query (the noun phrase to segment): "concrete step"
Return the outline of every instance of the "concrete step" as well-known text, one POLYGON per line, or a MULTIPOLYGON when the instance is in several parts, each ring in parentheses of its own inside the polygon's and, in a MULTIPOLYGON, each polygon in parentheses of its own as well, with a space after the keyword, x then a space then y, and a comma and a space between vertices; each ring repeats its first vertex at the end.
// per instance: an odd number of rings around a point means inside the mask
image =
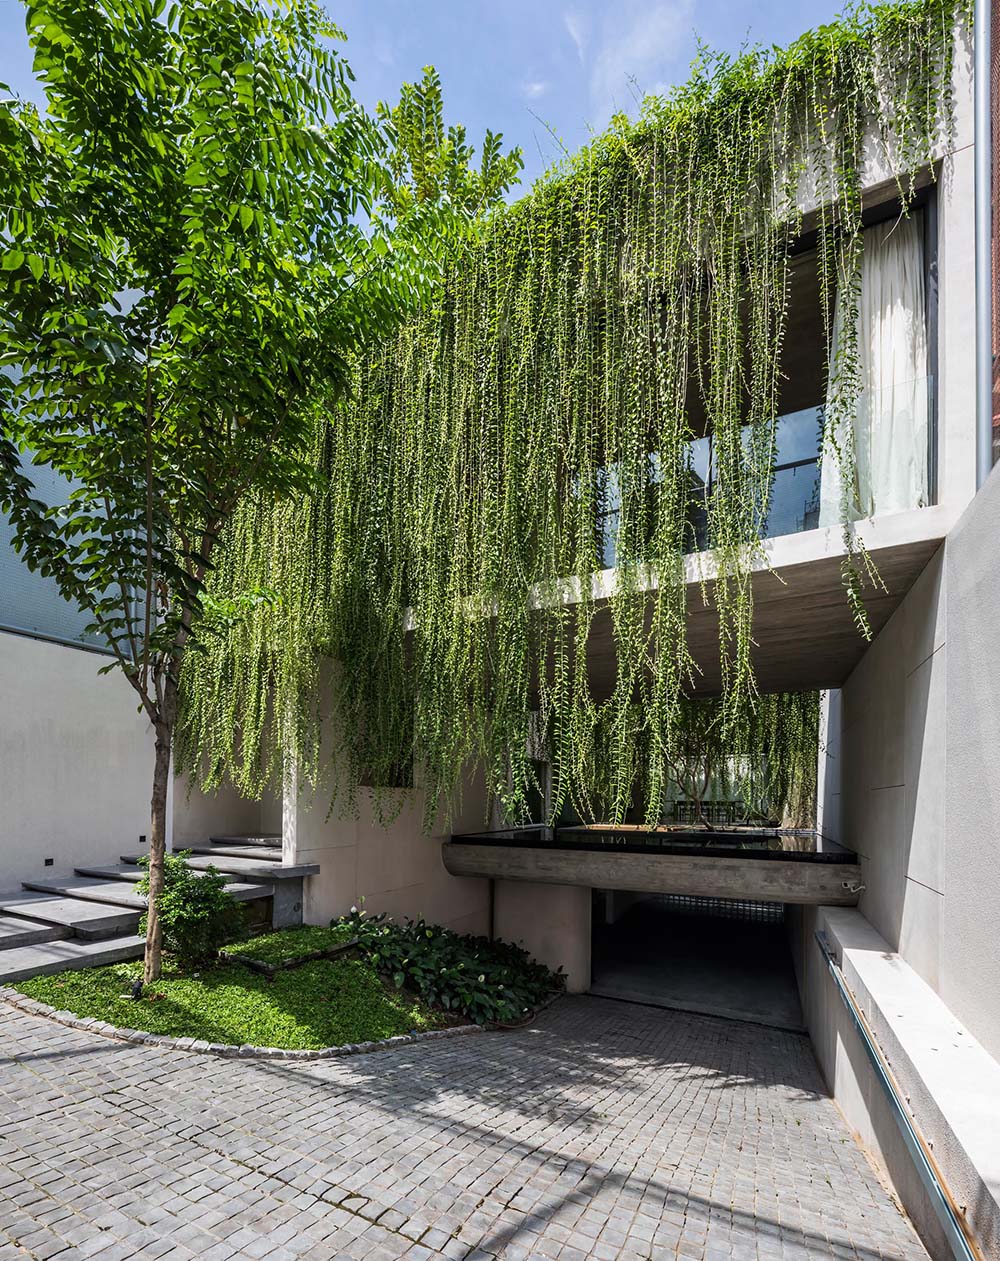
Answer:
MULTIPOLYGON (((24 887, 37 889, 44 883, 51 892, 64 891, 74 897, 120 905, 136 906, 141 910, 145 909, 146 898, 133 892, 133 886, 146 872, 134 864, 123 863, 100 868, 75 869, 80 879, 69 878, 62 881, 42 881, 24 887)), ((230 879, 225 888, 235 899, 243 901, 272 896, 274 887, 269 883, 248 882, 230 879)))
POLYGON ((240 847, 265 847, 281 849, 282 845, 282 838, 280 834, 232 834, 228 835, 213 835, 209 837, 209 843, 213 845, 230 845, 240 847))
POLYGON ((0 912, 6 917, 15 917, 67 929, 76 936, 86 940, 96 940, 136 931, 140 916, 139 910, 106 904, 77 897, 61 896, 26 890, 20 893, 0 898, 0 912))
MULTIPOLYGON (((195 870, 203 870, 212 866, 222 873, 236 875, 251 880, 278 881, 288 879, 294 879, 317 874, 320 869, 318 864, 285 865, 239 857, 213 856, 195 855, 188 860, 188 865, 195 870)), ((138 862, 139 855, 121 855, 122 863, 133 864, 138 862)))
POLYGON ((194 845, 186 846, 193 854, 201 856, 212 856, 223 860, 229 857, 241 857, 257 862, 265 861, 281 863, 283 854, 281 847, 259 846, 251 846, 243 847, 225 844, 227 845, 194 845))
POLYGON ((118 880, 103 880, 82 876, 51 878, 22 882, 25 889, 53 895, 59 895, 141 911, 145 909, 145 899, 135 894, 131 883, 118 880))
POLYGON ((37 921, 6 916, 0 916, 0 950, 32 945, 58 940, 69 937, 71 932, 68 928, 47 924, 37 921))
POLYGON ((24 946, 0 951, 0 983, 9 983, 39 975, 79 969, 138 958, 143 954, 145 942, 141 936, 120 936, 106 941, 63 940, 24 946))
MULTIPOLYGON (((134 884, 144 877, 146 871, 135 863, 119 862, 95 866, 75 868, 75 875, 83 877, 92 877, 101 879, 128 882, 134 884)), ((230 875, 228 883, 231 884, 239 882, 236 877, 230 875)), ((206 870, 198 869, 194 873, 199 876, 206 874, 206 870)), ((222 875, 227 876, 223 871, 222 875)))

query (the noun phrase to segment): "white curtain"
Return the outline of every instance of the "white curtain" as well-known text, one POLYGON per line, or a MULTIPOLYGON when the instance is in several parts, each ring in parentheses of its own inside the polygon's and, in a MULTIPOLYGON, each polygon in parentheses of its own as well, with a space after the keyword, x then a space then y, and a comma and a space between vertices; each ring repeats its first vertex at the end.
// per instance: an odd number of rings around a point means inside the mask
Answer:
MULTIPOLYGON (((863 233, 858 314, 858 356, 862 390, 854 416, 841 418, 835 440, 842 451, 850 438, 845 427, 852 421, 857 477, 851 496, 850 519, 893 513, 928 504, 928 361, 922 215, 918 212, 904 219, 872 227, 863 233)), ((827 449, 822 462, 819 525, 826 526, 840 523, 842 476, 837 458, 827 449)), ((831 382, 836 376, 842 344, 846 302, 838 295, 833 324, 831 351, 831 382)))

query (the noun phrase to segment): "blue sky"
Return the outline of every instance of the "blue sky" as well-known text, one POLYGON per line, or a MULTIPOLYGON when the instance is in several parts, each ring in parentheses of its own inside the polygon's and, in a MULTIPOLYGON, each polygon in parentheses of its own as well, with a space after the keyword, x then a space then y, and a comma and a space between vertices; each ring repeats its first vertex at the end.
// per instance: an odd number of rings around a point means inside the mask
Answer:
MULTIPOLYGON (((560 144, 572 151, 585 143, 591 130, 601 130, 616 109, 636 110, 635 94, 659 91, 686 78, 697 36, 713 47, 735 53, 745 41, 782 45, 811 27, 830 20, 841 8, 840 0, 771 0, 763 4, 740 0, 402 0, 331 0, 326 8, 349 36, 345 51, 355 73, 357 96, 370 107, 381 99, 395 99, 400 82, 419 77, 423 66, 432 62, 441 74, 449 120, 465 123, 475 143, 488 126, 525 150, 525 179, 532 180, 561 155, 560 144)), ((21 0, 0 0, 0 79, 22 94, 34 95, 21 0)))

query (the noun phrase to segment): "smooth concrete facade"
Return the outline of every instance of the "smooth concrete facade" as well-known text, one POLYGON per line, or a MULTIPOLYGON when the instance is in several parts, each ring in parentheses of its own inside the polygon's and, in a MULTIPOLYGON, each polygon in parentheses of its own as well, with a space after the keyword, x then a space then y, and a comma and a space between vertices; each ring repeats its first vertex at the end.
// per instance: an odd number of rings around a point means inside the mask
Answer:
POLYGON ((15 890, 22 880, 71 874, 75 865, 108 861, 113 855, 140 850, 139 837, 149 835, 150 801, 154 751, 152 730, 145 717, 137 713, 135 694, 121 675, 99 676, 109 657, 90 651, 10 633, 0 633, 0 890, 15 890))
POLYGON ((1000 1062, 1000 769, 1000 471, 997 467, 948 539, 945 548, 946 620, 946 705, 945 892, 941 908, 939 993, 952 1011, 1000 1062))
POLYGON ((825 758, 822 830, 859 853, 864 885, 859 908, 869 922, 941 998, 996 1059, 1000 1059, 1000 850, 997 840, 1000 806, 1000 569, 996 558, 1000 531, 1000 475, 996 469, 828 709, 830 721, 825 758))
POLYGON ((814 936, 817 927, 831 936, 849 986, 863 1008, 900 1084, 915 1123, 928 1139, 947 1183, 962 1206, 985 1257, 1000 1256, 1000 863, 1000 564, 1000 472, 995 470, 841 690, 826 700, 826 747, 821 766, 821 828, 860 854, 864 888, 857 912, 802 907, 789 915, 806 1020, 827 1082, 849 1122, 886 1170, 935 1258, 949 1254, 852 1023, 837 994, 814 936))
POLYGON ((591 982, 591 931, 592 893, 589 887, 497 880, 495 884, 494 931, 499 938, 521 945, 531 956, 555 970, 561 968, 565 974, 567 992, 572 993, 587 992, 591 982))
MULTIPOLYGON (((450 875, 443 865, 441 850, 446 836, 441 830, 427 835, 423 828, 423 796, 419 789, 384 790, 389 796, 397 795, 395 816, 387 827, 379 820, 371 791, 359 788, 356 812, 347 818, 329 809, 329 794, 322 789, 298 791, 293 776, 286 785, 284 807, 284 861, 319 864, 320 873, 305 882, 305 922, 322 924, 358 906, 370 914, 387 913, 394 918, 420 917, 464 933, 485 934, 489 927, 489 888, 487 880, 467 880, 450 875)), ((454 826, 478 829, 483 826, 485 799, 481 786, 469 785, 454 826)))

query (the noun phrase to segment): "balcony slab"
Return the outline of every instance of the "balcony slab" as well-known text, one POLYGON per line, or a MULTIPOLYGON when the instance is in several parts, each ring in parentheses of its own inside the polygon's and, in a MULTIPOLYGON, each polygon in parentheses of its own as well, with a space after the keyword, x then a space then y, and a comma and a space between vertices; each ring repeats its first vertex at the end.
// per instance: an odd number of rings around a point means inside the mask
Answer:
POLYGON ((443 863, 450 874, 594 888, 783 903, 856 906, 861 868, 855 863, 829 863, 774 859, 731 858, 718 855, 697 856, 653 853, 602 852, 544 846, 535 847, 470 844, 446 841, 442 846, 443 863))

